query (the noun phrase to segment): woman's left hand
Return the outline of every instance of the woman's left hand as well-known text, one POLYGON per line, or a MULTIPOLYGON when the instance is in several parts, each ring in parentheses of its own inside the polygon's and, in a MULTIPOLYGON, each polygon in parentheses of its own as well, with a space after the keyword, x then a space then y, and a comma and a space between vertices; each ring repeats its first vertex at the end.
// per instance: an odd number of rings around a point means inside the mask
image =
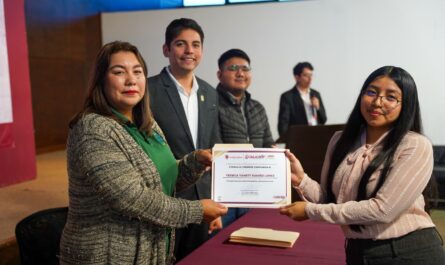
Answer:
POLYGON ((201 149, 195 151, 195 155, 196 161, 205 166, 205 171, 207 171, 211 168, 212 164, 212 154, 211 149, 201 149))
POLYGON ((288 205, 280 208, 280 214, 285 215, 297 221, 301 221, 309 219, 305 211, 305 209, 307 202, 303 201, 298 201, 288 205))

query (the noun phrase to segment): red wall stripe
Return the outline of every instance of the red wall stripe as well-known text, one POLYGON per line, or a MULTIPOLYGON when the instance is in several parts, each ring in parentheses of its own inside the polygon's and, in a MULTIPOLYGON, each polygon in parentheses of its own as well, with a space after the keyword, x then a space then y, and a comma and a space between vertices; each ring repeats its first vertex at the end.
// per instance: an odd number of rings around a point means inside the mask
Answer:
POLYGON ((24 11, 24 0, 4 0, 5 21, 11 88, 13 123, 9 123, 9 130, 14 141, 14 146, 0 149, 0 187, 36 178, 35 149, 32 113, 31 96, 26 29, 24 11))

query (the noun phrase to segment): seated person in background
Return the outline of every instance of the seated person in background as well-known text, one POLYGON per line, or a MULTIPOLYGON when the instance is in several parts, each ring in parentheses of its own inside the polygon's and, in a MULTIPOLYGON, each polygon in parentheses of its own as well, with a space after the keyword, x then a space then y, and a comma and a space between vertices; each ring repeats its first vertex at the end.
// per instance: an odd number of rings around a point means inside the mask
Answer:
MULTIPOLYGON (((251 72, 250 59, 244 51, 237 49, 230 49, 221 55, 218 61, 219 68, 217 75, 220 82, 217 87, 220 129, 220 133, 223 143, 250 143, 255 147, 271 147, 274 143, 271 133, 266 112, 261 103, 251 98, 251 94, 246 91, 251 83, 251 72)), ((223 222, 223 226, 226 226, 249 210, 245 208, 229 208, 228 214, 222 218, 223 222)))
POLYGON ((295 125, 322 125, 326 123, 327 118, 324 106, 319 92, 311 88, 310 88, 314 67, 308 62, 300 62, 294 67, 293 72, 296 82, 295 86, 281 95, 280 101, 278 123, 278 129, 280 137, 284 137, 290 126, 295 125))
POLYGON ((71 121, 67 149, 69 184, 69 213, 60 244, 60 264, 173 264, 174 229, 193 223, 210 222, 226 213, 227 209, 211 200, 190 201, 172 197, 174 193, 194 183, 211 164, 211 155, 209 150, 197 150, 180 160, 176 161, 160 129, 151 114, 146 83, 147 67, 137 48, 129 43, 116 41, 103 46, 96 59, 87 98, 83 110, 71 121))
POLYGON ((306 175, 302 166, 297 158, 288 152, 292 174, 292 184, 305 200, 282 208, 280 212, 296 220, 308 219, 327 222, 341 225, 346 238, 346 257, 348 265, 375 264, 434 265, 445 264, 445 254, 442 240, 425 208, 425 199, 422 193, 430 179, 433 167, 433 152, 431 142, 421 134, 422 128, 416 84, 410 74, 398 67, 386 66, 374 71, 365 81, 344 130, 333 135, 328 147, 321 177, 321 185, 306 175))

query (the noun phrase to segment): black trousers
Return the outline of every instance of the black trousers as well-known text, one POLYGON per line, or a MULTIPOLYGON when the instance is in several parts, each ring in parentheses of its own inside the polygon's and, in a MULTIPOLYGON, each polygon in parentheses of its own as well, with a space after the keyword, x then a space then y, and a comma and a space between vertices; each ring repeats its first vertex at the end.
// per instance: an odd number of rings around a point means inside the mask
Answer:
POLYGON ((179 261, 189 254, 198 247, 202 244, 209 239, 208 228, 209 230, 209 225, 205 223, 200 224, 190 224, 184 228, 177 229, 175 237, 176 237, 175 248, 174 253, 176 258, 176 262, 179 261))
POLYGON ((445 265, 445 253, 442 239, 435 228, 427 228, 412 232, 404 236, 397 238, 383 240, 361 239, 347 239, 345 243, 347 264, 350 265, 445 265))

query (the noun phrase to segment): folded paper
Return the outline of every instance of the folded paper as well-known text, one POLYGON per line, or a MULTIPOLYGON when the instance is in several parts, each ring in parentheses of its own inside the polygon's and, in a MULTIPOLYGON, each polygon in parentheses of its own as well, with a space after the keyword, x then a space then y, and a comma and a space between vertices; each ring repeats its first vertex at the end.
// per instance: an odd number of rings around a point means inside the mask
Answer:
POLYGON ((237 243, 259 245, 277 247, 288 248, 292 247, 298 238, 300 234, 297 232, 276 230, 267 228, 261 228, 245 227, 231 233, 229 240, 231 242, 237 243))

